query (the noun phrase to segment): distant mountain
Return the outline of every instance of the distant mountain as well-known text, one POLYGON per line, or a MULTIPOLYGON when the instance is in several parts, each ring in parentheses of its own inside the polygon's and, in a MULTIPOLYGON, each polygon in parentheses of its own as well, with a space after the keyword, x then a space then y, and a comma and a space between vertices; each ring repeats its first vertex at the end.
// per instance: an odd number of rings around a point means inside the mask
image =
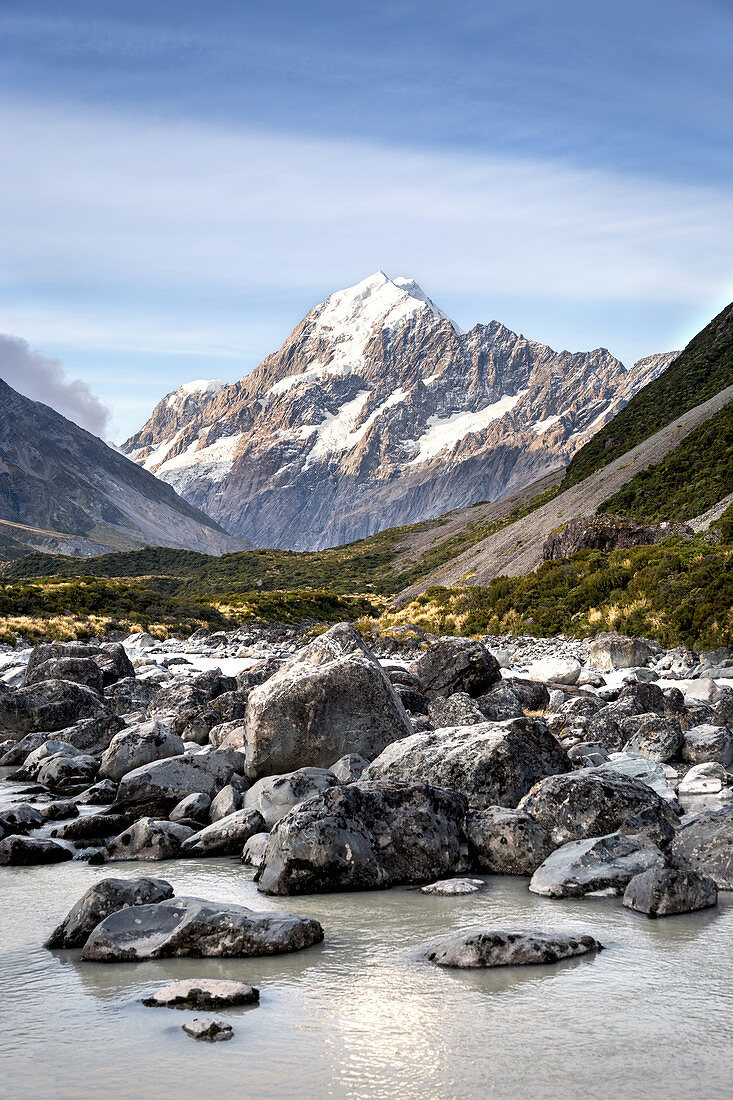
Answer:
POLYGON ((216 554, 242 549, 245 543, 226 534, 218 524, 177 495, 173 489, 95 437, 45 405, 22 396, 0 379, 0 558, 10 559, 34 549, 85 556, 149 545, 185 548, 216 554))
POLYGON ((192 382, 162 400, 144 427, 125 444, 122 450, 228 529, 262 547, 314 549, 345 543, 397 524, 410 524, 478 501, 498 499, 561 467, 645 385, 667 367, 677 353, 651 356, 628 370, 604 348, 582 353, 559 352, 514 333, 496 320, 463 333, 412 281, 379 272, 355 286, 332 295, 305 317, 277 352, 267 357, 252 374, 227 387, 218 382, 192 382))

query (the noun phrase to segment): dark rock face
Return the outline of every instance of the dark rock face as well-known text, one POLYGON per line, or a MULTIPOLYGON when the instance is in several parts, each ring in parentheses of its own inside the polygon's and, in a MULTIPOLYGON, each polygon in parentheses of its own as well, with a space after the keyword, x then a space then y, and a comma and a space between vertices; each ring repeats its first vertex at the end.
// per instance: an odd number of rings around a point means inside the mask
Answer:
POLYGON ((293 771, 303 767, 328 767, 346 753, 358 753, 372 760, 388 743, 412 733, 410 721, 388 678, 354 630, 347 624, 339 624, 301 650, 273 676, 249 694, 246 722, 246 769, 251 778, 293 771))
MULTIPOLYGON (((491 721, 503 721, 524 716, 525 705, 519 695, 507 681, 501 681, 486 693, 477 698, 476 705, 484 719, 491 721)), ((534 708, 529 709, 543 709, 542 707, 534 708)))
POLYGON ((47 680, 0 695, 0 733, 18 739, 26 733, 38 731, 56 731, 73 725, 83 718, 105 718, 108 712, 97 692, 85 686, 64 680, 47 680))
POLYGON ((105 700, 113 712, 118 715, 123 715, 138 711, 145 711, 150 705, 162 689, 162 685, 153 679, 141 680, 130 677, 118 681, 105 690, 105 700))
POLYGON ((733 891, 733 806, 729 805, 720 809, 701 813, 692 820, 682 825, 669 847, 668 856, 671 864, 680 869, 697 871, 712 878, 720 889, 733 891))
POLYGON ((542 780, 520 802, 519 809, 531 815, 546 829, 552 833, 555 843, 562 844, 568 841, 603 836, 616 831, 623 825, 631 826, 635 816, 643 811, 647 813, 647 824, 650 815, 674 825, 678 820, 670 807, 644 782, 604 769, 583 769, 571 774, 551 776, 542 780))
POLYGON ((659 849, 644 836, 615 833, 609 835, 567 843, 553 852, 534 873, 529 885, 530 892, 554 898, 579 897, 594 892, 620 892, 634 876, 651 868, 664 868, 664 857, 659 849))
POLYGON ((551 834, 529 815, 518 810, 492 806, 482 810, 472 811, 467 814, 464 829, 468 842, 469 850, 475 870, 491 874, 531 875, 555 848, 551 834))
POLYGON ((364 774, 367 779, 430 783, 458 791, 465 796, 471 808, 479 809, 494 805, 514 807, 536 782, 549 775, 570 770, 571 765, 566 753, 549 733, 541 721, 523 718, 503 724, 490 723, 417 733, 391 745, 371 764, 364 774))
POLYGON ((410 667, 422 689, 427 695, 448 696, 461 691, 475 697, 483 694, 501 679, 500 665, 483 643, 466 639, 452 639, 448 638, 435 643, 410 667))
POLYGON ((0 865, 8 865, 23 866, 58 863, 72 859, 73 854, 71 850, 52 840, 15 835, 9 835, 0 841, 0 865))
POLYGON ((562 530, 549 536, 543 547, 543 560, 548 561, 571 557, 581 550, 594 549, 608 552, 620 548, 630 548, 643 545, 651 545, 669 537, 689 539, 695 534, 692 528, 682 523, 669 523, 641 525, 632 520, 610 514, 588 517, 579 517, 570 521, 562 530))
POLYGON ((37 771, 36 777, 38 782, 55 792, 78 792, 85 789, 97 775, 98 765, 96 758, 85 754, 77 754, 71 755, 62 752, 52 756, 45 760, 37 771))
POLYGON ((247 840, 252 836, 263 831, 265 827, 265 822, 261 814, 256 810, 240 809, 220 819, 184 840, 182 847, 182 855, 199 857, 234 855, 240 856, 247 840))
POLYGON ((181 855, 183 842, 194 835, 193 830, 185 826, 165 820, 158 820, 148 817, 142 817, 116 837, 107 846, 105 858, 109 862, 132 860, 155 861, 176 858, 181 855))
MULTIPOLYGON (((97 646, 71 642, 69 643, 48 643, 36 646, 30 655, 26 671, 25 683, 29 684, 45 679, 68 679, 83 683, 88 682, 88 686, 95 687, 96 681, 89 682, 83 678, 54 671, 51 662, 85 659, 94 662, 102 678, 102 685, 106 687, 124 677, 135 677, 134 668, 122 645, 115 643, 104 646, 97 646)), ((73 665, 68 668, 73 671, 73 665)))
POLYGON ((17 835, 24 835, 28 832, 38 828, 43 824, 43 816, 37 808, 27 803, 20 803, 0 811, 0 835, 9 833, 17 835))
POLYGON ((82 959, 111 962, 178 957, 247 957, 277 954, 299 950, 323 941, 323 929, 316 920, 278 911, 256 912, 241 906, 217 903, 190 897, 181 897, 162 901, 154 905, 144 905, 121 910, 104 919, 94 930, 84 946, 82 959))
POLYGON ((640 716, 643 720, 637 723, 635 731, 624 746, 626 752, 641 754, 655 761, 663 763, 677 757, 683 744, 683 735, 679 721, 675 718, 666 718, 656 715, 640 716))
POLYGON ((95 841, 106 840, 116 835, 133 823, 130 817, 126 815, 97 813, 78 817, 64 825, 56 827, 53 831, 53 836, 70 841, 95 841))
POLYGON ((288 894, 384 888, 394 885, 432 881, 455 872, 459 866, 461 827, 467 804, 460 794, 423 783, 362 782, 336 787, 297 806, 278 823, 270 836, 257 888, 268 894, 288 894))
POLYGON ((263 822, 259 828, 271 828, 280 820, 296 805, 311 797, 339 784, 339 780, 332 770, 317 768, 303 768, 281 776, 269 776, 258 781, 245 793, 243 805, 246 810, 254 810, 260 814, 263 822))
POLYGON ((668 868, 653 868, 632 878, 625 890, 623 901, 625 907, 641 912, 652 918, 694 911, 716 905, 718 892, 716 884, 712 878, 694 871, 680 871, 668 868))
MULTIPOLYGON (((428 710, 431 722, 436 729, 460 726, 482 724, 486 723, 486 717, 475 701, 466 692, 459 692, 446 697, 436 697, 430 702, 428 710)), ((516 716, 511 714, 506 717, 516 716)))
POLYGON ((90 657, 56 657, 43 662, 34 669, 26 672, 25 685, 27 686, 47 680, 61 680, 74 682, 88 687, 101 696, 103 688, 103 680, 101 671, 96 663, 90 657))
POLYGON ((465 969, 507 966, 549 964, 571 957, 597 952, 603 949, 602 945, 590 935, 554 934, 475 930, 467 933, 459 932, 444 938, 431 945, 426 952, 427 959, 439 966, 465 969))
POLYGON ((47 940, 45 946, 50 949, 75 948, 83 946, 91 933, 99 923, 111 914, 125 908, 156 903, 173 897, 173 888, 165 880, 145 878, 134 880, 107 878, 98 882, 83 895, 47 940))

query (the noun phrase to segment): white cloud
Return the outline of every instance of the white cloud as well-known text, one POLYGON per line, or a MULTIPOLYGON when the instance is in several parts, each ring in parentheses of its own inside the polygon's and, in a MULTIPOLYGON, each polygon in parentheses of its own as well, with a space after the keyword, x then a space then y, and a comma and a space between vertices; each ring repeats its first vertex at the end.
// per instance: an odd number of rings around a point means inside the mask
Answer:
POLYGON ((392 273, 418 274, 434 297, 449 286, 454 294, 512 293, 555 299, 696 303, 720 295, 733 267, 733 206, 730 189, 687 185, 569 168, 560 163, 399 149, 338 141, 313 140, 186 123, 149 121, 37 104, 6 104, 0 112, 5 154, 0 186, 5 264, 26 284, 60 280, 66 288, 133 287, 142 301, 149 290, 207 294, 304 287, 337 288, 381 267, 392 273))
POLYGON ((111 413, 80 379, 67 379, 61 362, 31 349, 26 341, 16 337, 0 334, 0 377, 15 390, 34 400, 43 402, 87 430, 99 436, 105 436, 111 413))

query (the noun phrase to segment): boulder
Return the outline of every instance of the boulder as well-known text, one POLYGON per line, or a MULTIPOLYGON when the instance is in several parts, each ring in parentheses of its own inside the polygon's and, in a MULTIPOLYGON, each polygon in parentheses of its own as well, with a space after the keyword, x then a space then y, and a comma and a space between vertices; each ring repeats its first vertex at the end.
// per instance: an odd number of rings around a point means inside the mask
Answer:
POLYGON ((75 748, 81 751, 95 755, 101 754, 107 749, 113 736, 125 727, 121 717, 110 711, 104 715, 97 718, 91 718, 83 719, 73 725, 63 730, 63 738, 75 748))
POLYGON ((142 817, 113 839, 107 846, 105 858, 108 862, 130 860, 155 861, 181 857, 184 841, 193 836, 195 832, 188 827, 165 820, 158 820, 148 817, 142 817))
POLYGON ((78 808, 75 802, 69 798, 62 800, 56 800, 39 807, 40 812, 44 823, 63 820, 69 818, 77 818, 79 814, 78 808))
POLYGON ((180 800, 169 813, 169 820, 185 824, 196 822, 203 825, 210 820, 209 815, 211 800, 207 795, 199 793, 193 793, 180 800))
POLYGON ((229 780, 236 769, 226 754, 214 749, 211 753, 199 752, 177 756, 151 762, 124 775, 119 785, 118 800, 123 803, 141 803, 153 800, 170 800, 173 804, 190 793, 202 793, 212 799, 229 780))
POLYGON ((149 1007, 164 1007, 182 1009, 201 1009, 206 1010, 245 1005, 254 1005, 259 1003, 259 990, 245 983, 236 980, 199 978, 174 981, 157 989, 149 996, 142 998, 142 1004, 149 1007))
POLYGON ((655 713, 659 715, 665 715, 667 707, 667 702, 663 691, 657 684, 643 681, 632 681, 624 685, 613 708, 616 714, 620 717, 655 713), (628 712, 625 716, 624 711, 628 712))
POLYGON ((49 757, 42 763, 36 774, 37 782, 54 791, 79 791, 89 786, 97 775, 98 765, 96 758, 75 751, 73 754, 59 753, 49 757))
POLYGON ((133 823, 129 815, 118 815, 98 813, 78 817, 71 821, 52 830, 52 836, 57 838, 75 842, 84 841, 106 841, 110 838, 114 837, 133 823))
POLYGON ((529 679, 546 684, 551 683, 567 685, 574 685, 577 681, 582 667, 577 659, 546 658, 533 662, 529 667, 526 674, 529 679))
POLYGON ((316 639, 289 660, 275 675, 251 691, 248 702, 246 724, 246 773, 252 778, 288 772, 304 767, 328 767, 346 753, 358 753, 372 760, 387 744, 412 732, 409 719, 385 673, 353 629, 341 623, 316 639))
POLYGON ((364 779, 391 780, 411 783, 426 782, 463 793, 472 809, 493 805, 514 807, 533 785, 546 776, 571 770, 566 753, 548 732, 543 722, 533 719, 522 718, 503 723, 489 723, 416 733, 389 746, 370 765, 364 774, 364 779))
MULTIPOLYGON (((478 697, 475 704, 484 720, 495 721, 502 721, 523 716, 525 707, 520 697, 507 680, 502 680, 491 688, 488 692, 478 697)), ((462 723, 450 722, 444 722, 440 725, 449 726, 462 723)))
POLYGON ((42 731, 53 732, 73 725, 83 718, 106 718, 108 710, 97 693, 89 687, 66 680, 45 680, 0 695, 0 735, 18 739, 29 732, 42 731))
POLYGON ((241 860, 243 864, 253 866, 258 869, 264 861, 265 854, 269 838, 269 832, 261 832, 255 834, 248 839, 245 844, 242 853, 241 860))
MULTIPOLYGON (((43 644, 34 648, 30 655, 26 671, 26 683, 30 684, 42 679, 52 679, 59 678, 88 682, 73 675, 66 675, 58 671, 49 671, 44 675, 45 670, 53 668, 52 662, 75 661, 85 660, 95 665, 101 678, 100 688, 113 683, 124 677, 134 677, 135 671, 123 647, 117 643, 112 643, 101 646, 90 645, 76 642, 43 644)), ((94 686, 94 682, 89 681, 89 686, 94 686)))
POLYGON ((101 696, 103 689, 103 680, 101 671, 95 662, 87 657, 58 657, 46 661, 39 665, 35 669, 26 671, 25 682, 26 686, 46 680, 63 680, 85 685, 101 696))
POLYGON ((300 950, 323 941, 323 929, 316 920, 279 911, 256 912, 241 906, 207 901, 192 897, 177 897, 155 904, 120 910, 104 919, 94 930, 84 946, 82 958, 86 960, 112 962, 178 957, 246 957, 270 955, 300 950))
POLYGON ((184 746, 180 737, 167 726, 155 720, 146 720, 129 725, 113 736, 108 747, 102 756, 99 771, 100 776, 118 780, 129 772, 153 761, 180 755, 184 752, 184 746))
POLYGON ((623 733, 622 726, 623 717, 614 712, 612 706, 607 706, 588 719, 584 733, 585 737, 590 741, 599 743, 606 752, 612 752, 621 751, 628 737, 623 733))
POLYGON ((21 769, 15 775, 28 779, 35 779, 44 763, 50 758, 61 754, 73 757, 82 754, 72 745, 66 741, 50 738, 28 754, 21 769))
POLYGON ((431 944, 426 953, 427 959, 439 966, 463 969, 526 965, 549 964, 571 957, 597 952, 603 949, 601 944, 591 936, 575 934, 491 931, 478 930, 456 932, 431 944))
POLYGON ((370 763, 365 758, 358 754, 352 753, 342 757, 333 764, 328 770, 342 783, 350 783, 359 780, 370 763))
POLYGON ((651 918, 695 911, 716 905, 718 892, 715 880, 695 871, 681 871, 673 869, 656 867, 636 875, 631 879, 624 892, 623 903, 625 907, 644 913, 651 918))
POLYGON ((646 756, 639 754, 627 752, 609 754, 609 759, 599 766, 599 770, 615 772, 643 782, 653 790, 664 800, 678 808, 674 791, 668 785, 664 766, 646 756))
POLYGON ((0 834, 10 834, 23 835, 40 827, 44 820, 42 814, 38 808, 26 803, 17 803, 0 811, 0 834))
POLYGON ((264 821, 264 827, 271 828, 279 821, 296 805, 311 797, 339 784, 339 780, 331 770, 316 768, 303 768, 293 772, 277 776, 271 776, 258 780, 244 795, 243 805, 246 810, 258 811, 264 821))
POLYGON ((87 890, 47 940, 45 946, 50 949, 75 948, 83 946, 91 933, 99 923, 111 914, 125 908, 156 903, 173 897, 173 888, 164 880, 147 878, 131 879, 107 878, 99 881, 87 890))
POLYGON ((655 714, 637 716, 635 719, 628 719, 622 723, 622 730, 626 730, 627 722, 633 722, 635 729, 624 746, 626 753, 637 753, 658 762, 664 763, 677 757, 683 745, 683 735, 679 720, 673 717, 666 718, 655 714))
POLYGON ((620 893, 635 875, 654 867, 664 867, 664 857, 660 849, 643 835, 613 834, 567 843, 553 852, 534 873, 529 884, 529 890, 536 894, 556 898, 585 896, 590 893, 620 893))
POLYGON ((645 782, 602 768, 582 769, 571 774, 551 776, 540 781, 519 803, 519 809, 531 815, 551 834, 556 844, 563 844, 568 841, 602 836, 616 831, 627 821, 631 824, 637 814, 645 810, 654 818, 675 825, 678 819, 672 810, 645 782))
POLYGON ((394 689, 404 708, 412 715, 428 715, 430 707, 429 698, 418 689, 398 683, 394 683, 390 676, 390 681, 393 682, 394 689))
POLYGON ((605 632, 597 635, 589 644, 589 665, 604 672, 645 666, 654 656, 656 647, 645 639, 626 636, 616 632, 605 632))
POLYGON ((554 849, 555 845, 549 832, 529 814, 516 809, 509 809, 497 806, 492 806, 467 813, 464 829, 474 869, 491 874, 531 875, 554 849))
POLYGON ((691 764, 698 764, 710 762, 717 762, 726 767, 733 764, 733 729, 726 727, 703 724, 691 728, 685 731, 682 747, 682 756, 685 761, 691 764))
POLYGON ((726 771, 722 764, 715 762, 708 762, 691 767, 681 780, 678 786, 678 796, 691 796, 717 794, 727 785, 727 776, 726 771))
POLYGON ((451 879, 443 880, 421 887, 421 893, 429 895, 450 897, 471 895, 480 892, 485 889, 486 885, 482 879, 453 878, 451 879))
POLYGON ((500 664, 482 642, 464 638, 444 638, 430 646, 428 650, 412 664, 410 671, 416 676, 422 691, 431 696, 449 696, 460 691, 474 697, 482 695, 501 679, 500 664))
POLYGON ((188 1035, 196 1040, 210 1042, 226 1041, 232 1038, 234 1033, 231 1025, 220 1019, 212 1017, 196 1018, 182 1025, 182 1030, 188 1035))
POLYGON ((128 677, 117 682, 105 689, 104 697, 107 704, 116 715, 124 715, 132 712, 143 711, 150 707, 162 688, 162 684, 154 679, 136 679, 132 677, 128 677))
POLYGON ((482 724, 486 723, 486 718, 478 704, 466 692, 459 692, 445 697, 437 696, 429 704, 428 711, 431 722, 437 728, 482 724))
POLYGON ((669 862, 679 870, 695 870, 712 878, 720 889, 733 891, 733 804, 718 809, 700 813, 680 827, 668 850, 669 862))
POLYGON ((422 883, 455 873, 459 866, 462 821, 466 811, 465 799, 457 793, 423 783, 361 782, 332 788, 292 809, 275 827, 268 843, 257 887, 267 894, 287 894, 383 888, 398 884, 422 883))
POLYGON ((73 852, 68 848, 52 840, 44 838, 34 838, 17 835, 9 835, 0 840, 0 865, 8 865, 23 866, 59 863, 73 858, 73 852))
POLYGON ((181 854, 186 856, 201 857, 235 855, 240 856, 247 840, 254 835, 263 831, 265 823, 260 813, 256 810, 240 809, 188 837, 182 844, 181 854))

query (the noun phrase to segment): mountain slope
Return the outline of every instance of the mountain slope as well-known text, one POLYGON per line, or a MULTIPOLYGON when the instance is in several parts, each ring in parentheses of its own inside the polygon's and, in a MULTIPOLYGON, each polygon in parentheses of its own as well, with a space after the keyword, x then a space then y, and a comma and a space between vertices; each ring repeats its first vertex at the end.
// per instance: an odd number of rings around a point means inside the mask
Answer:
POLYGON ((684 413, 705 401, 733 383, 733 302, 700 331, 661 376, 647 385, 610 424, 602 429, 578 451, 570 463, 566 477, 566 484, 575 483, 607 464, 684 413))
POLYGON ((60 550, 85 556, 109 549, 122 549, 149 544, 183 547, 218 554, 242 547, 241 541, 227 535, 216 523, 176 495, 170 486, 163 483, 113 449, 45 405, 25 398, 0 379, 0 556, 16 557, 19 547, 60 550))
POLYGON ((514 333, 496 321, 462 333, 410 279, 391 280, 382 272, 330 297, 309 313, 282 346, 250 375, 231 385, 193 383, 164 398, 143 428, 124 445, 124 451, 226 527, 258 545, 310 550, 342 544, 394 525, 418 522, 478 501, 498 499, 565 465, 576 451, 674 358, 674 353, 645 359, 628 372, 605 348, 585 353, 558 352, 514 333))

